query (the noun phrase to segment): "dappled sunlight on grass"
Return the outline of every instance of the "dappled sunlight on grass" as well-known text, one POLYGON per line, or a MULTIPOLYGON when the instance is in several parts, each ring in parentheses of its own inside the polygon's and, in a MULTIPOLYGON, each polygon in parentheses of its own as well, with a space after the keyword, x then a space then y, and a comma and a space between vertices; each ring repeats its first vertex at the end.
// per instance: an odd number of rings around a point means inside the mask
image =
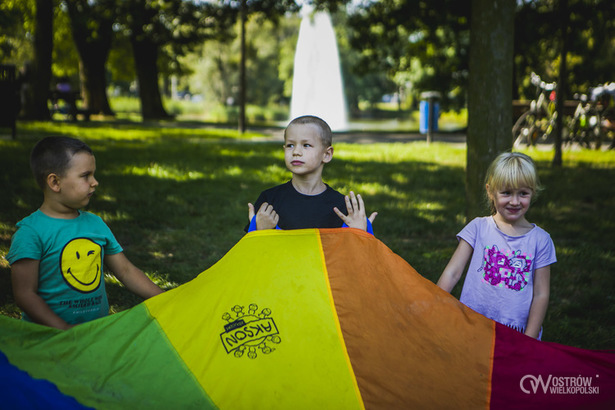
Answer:
MULTIPOLYGON (((169 280, 156 273, 148 272, 144 272, 149 279, 163 289, 168 290, 176 287, 180 284, 170 281, 169 280)), ((107 287, 112 286, 117 286, 123 288, 125 288, 124 284, 117 279, 116 276, 111 273, 105 273, 104 277, 105 283, 107 287)))
POLYGON ((200 172, 182 170, 176 167, 160 165, 161 164, 154 163, 147 167, 142 167, 130 166, 123 169, 122 174, 143 175, 164 179, 172 179, 177 181, 181 181, 204 178, 204 174, 200 172))
POLYGON ((348 194, 351 189, 357 194, 361 194, 363 198, 364 197, 368 197, 372 195, 383 194, 400 197, 404 194, 396 192, 388 186, 376 183, 364 182, 366 183, 357 182, 353 182, 347 189, 348 192, 344 192, 344 194, 348 194))
POLYGON ((465 161, 465 149, 461 148, 455 148, 442 143, 436 143, 428 144, 424 142, 414 142, 412 143, 372 144, 358 145, 342 143, 335 145, 334 157, 333 161, 339 159, 353 161, 368 161, 385 162, 389 164, 398 163, 402 163, 408 161, 432 161, 436 162, 440 165, 459 165, 460 161, 465 161))
POLYGON ((420 202, 416 201, 418 202, 414 202, 414 208, 419 210, 422 211, 428 212, 439 211, 446 209, 441 203, 435 202, 429 201, 431 202, 420 202))
POLYGON ((232 145, 228 147, 220 147, 217 153, 218 155, 230 158, 242 159, 246 159, 261 155, 264 148, 272 158, 278 158, 282 160, 284 157, 282 149, 277 145, 268 144, 264 145, 258 144, 257 146, 253 145, 249 146, 243 146, 240 148, 235 145, 232 145), (259 150, 255 149, 256 147, 263 148, 259 150), (279 149, 273 149, 273 147, 277 148, 279 149))
POLYGON ((4 232, 7 231, 8 231, 14 228, 12 225, 4 222, 0 222, 0 231, 4 232))
POLYGON ((441 214, 439 215, 433 213, 433 209, 429 206, 426 207, 421 209, 420 207, 417 213, 417 216, 423 219, 427 223, 431 224, 442 223, 446 222, 446 216, 441 214))
POLYGON ((112 196, 107 193, 102 193, 104 192, 97 191, 96 194, 96 198, 97 196, 98 200, 110 202, 116 202, 116 198, 112 196))
MULTIPOLYGON (((593 164, 593 166, 611 168, 615 162, 615 150, 599 151, 588 149, 568 149, 564 148, 562 158, 565 164, 568 162, 570 166, 582 166, 585 164, 593 164)), ((518 150, 527 154, 535 160, 550 163, 553 158, 553 151, 549 150, 539 149, 532 147, 524 147, 518 150)))
POLYGON ((395 182, 401 184, 407 184, 409 181, 409 179, 407 175, 400 173, 392 173, 390 176, 391 179, 395 182))
MULTIPOLYGON (((279 143, 231 139, 238 131, 213 128, 179 128, 176 124, 84 123, 21 123, 18 141, 0 140, 0 181, 3 189, 0 201, 0 313, 16 317, 20 314, 10 294, 10 269, 4 258, 17 222, 41 206, 42 195, 31 177, 28 162, 29 151, 41 136, 61 133, 85 139, 95 151, 99 186, 87 209, 105 220, 122 246, 128 258, 164 288, 169 289, 188 281, 218 261, 244 234, 243 229, 247 221, 247 203, 255 201, 261 191, 289 180, 291 175, 284 165, 284 153, 279 143)), ((615 152, 564 151, 564 168, 551 168, 552 152, 533 148, 524 150, 536 160, 544 190, 528 212, 528 219, 551 233, 559 258, 552 270, 551 302, 545 323, 545 339, 584 347, 615 348, 615 283, 611 280, 615 267, 615 255, 610 238, 615 230, 615 152)), ((324 169, 323 178, 331 187, 345 194, 351 190, 362 195, 368 212, 378 211, 374 226, 376 236, 429 280, 436 281, 457 246, 456 235, 465 224, 465 147, 443 143, 335 144, 334 158, 324 169)), ((110 275, 106 280, 112 311, 120 311, 141 302, 110 275)), ((459 296, 462 280, 452 293, 459 296)))
POLYGON ((102 219, 108 223, 115 222, 119 222, 126 221, 130 220, 130 216, 125 212, 120 211, 122 210, 119 210, 115 211, 100 211, 96 213, 102 218, 102 219))
POLYGON ((71 122, 53 121, 55 122, 24 122, 19 124, 20 134, 36 133, 39 137, 46 135, 65 135, 90 141, 146 141, 150 142, 167 138, 186 139, 193 143, 198 143, 204 140, 221 139, 248 139, 263 138, 261 134, 250 132, 240 135, 237 130, 221 128, 204 127, 197 123, 192 127, 186 127, 177 123, 161 121, 157 122, 127 122, 115 121, 111 122, 105 121, 71 122))
POLYGON ((281 165, 273 164, 269 165, 261 171, 257 171, 257 174, 262 176, 272 181, 277 181, 280 183, 287 181, 291 178, 290 174, 283 164, 281 165))
POLYGON ((369 202, 369 198, 376 195, 385 196, 391 199, 400 200, 407 203, 409 198, 407 192, 404 192, 390 186, 372 182, 348 181, 331 180, 330 183, 335 185, 335 189, 347 196, 351 190, 356 194, 361 194, 365 201, 369 202))
POLYGON ((228 176, 234 176, 234 177, 242 175, 245 172, 238 166, 231 166, 225 168, 221 170, 222 174, 228 176))

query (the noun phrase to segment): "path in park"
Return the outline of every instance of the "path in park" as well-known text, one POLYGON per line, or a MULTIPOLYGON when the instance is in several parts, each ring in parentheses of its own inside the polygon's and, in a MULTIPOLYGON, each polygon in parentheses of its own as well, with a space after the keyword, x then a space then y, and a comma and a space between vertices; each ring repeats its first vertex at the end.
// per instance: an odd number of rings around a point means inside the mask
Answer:
MULTIPOLYGON (((358 129, 357 131, 335 132, 333 136, 333 143, 352 143, 361 144, 384 143, 390 143, 426 141, 426 134, 422 134, 413 132, 363 131, 358 129)), ((466 134, 462 131, 456 132, 437 132, 433 134, 432 142, 439 143, 437 142, 452 144, 462 148, 466 146, 466 134)), ((283 128, 259 128, 249 130, 270 136, 267 140, 272 141, 283 141, 283 128)), ((553 150, 553 143, 539 141, 534 148, 546 151, 553 150)), ((566 149, 570 150, 578 150, 582 149, 577 143, 566 149)), ((602 148, 604 150, 608 149, 608 144, 604 144, 602 148)), ((523 144, 520 148, 525 147, 523 144)))
MULTIPOLYGON (((335 132, 333 136, 333 143, 349 143, 364 144, 381 143, 411 142, 420 141, 426 141, 426 134, 407 132, 392 132, 370 131, 359 131, 335 132)), ((432 138, 432 142, 444 142, 464 146, 466 142, 466 134, 458 131, 453 133, 435 133, 432 138)), ((262 128, 252 130, 269 136, 268 140, 275 141, 283 141, 283 134, 284 130, 280 128, 262 128)))

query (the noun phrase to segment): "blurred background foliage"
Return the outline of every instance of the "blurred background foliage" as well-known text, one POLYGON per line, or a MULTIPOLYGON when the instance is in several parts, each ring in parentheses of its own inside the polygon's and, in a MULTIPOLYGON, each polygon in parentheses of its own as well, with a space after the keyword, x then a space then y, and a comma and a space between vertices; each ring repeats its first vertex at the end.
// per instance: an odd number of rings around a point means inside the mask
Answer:
MULTIPOLYGON (((53 4, 53 37, 52 82, 66 75, 76 89, 88 89, 86 51, 77 52, 75 38, 87 37, 92 46, 106 33, 104 25, 109 25, 110 40, 108 50, 98 49, 93 52, 109 54, 104 63, 105 96, 138 96, 139 87, 155 88, 166 99, 190 99, 200 103, 203 117, 209 111, 239 105, 240 27, 241 4, 246 6, 246 104, 287 110, 291 95, 294 52, 299 28, 301 2, 331 11, 336 31, 349 110, 355 118, 374 111, 382 101, 392 102, 399 112, 417 108, 420 93, 429 90, 441 91, 443 108, 457 110, 466 106, 468 75, 471 0, 318 0, 298 2, 290 0, 200 1, 180 0, 52 0, 53 4), (153 80, 141 78, 136 66, 151 60, 158 74, 153 80), (144 49, 151 50, 151 55, 143 57, 144 49)), ((514 99, 531 99, 535 92, 529 80, 532 70, 548 82, 557 80, 561 46, 566 35, 568 65, 566 94, 570 95, 613 80, 612 68, 615 64, 615 2, 608 0, 518 0, 514 34, 515 41, 513 93, 514 99), (566 32, 559 29, 564 13, 569 23, 566 32)), ((35 59, 34 39, 37 28, 36 12, 38 0, 4 0, 0 6, 0 61, 24 68, 35 59)), ((166 102, 165 107, 151 113, 150 117, 165 116, 166 102)), ((101 107, 99 113, 113 115, 114 111, 101 107)), ((90 96, 95 109, 98 100, 90 96)), ((152 101, 142 100, 140 104, 147 105, 152 101)))

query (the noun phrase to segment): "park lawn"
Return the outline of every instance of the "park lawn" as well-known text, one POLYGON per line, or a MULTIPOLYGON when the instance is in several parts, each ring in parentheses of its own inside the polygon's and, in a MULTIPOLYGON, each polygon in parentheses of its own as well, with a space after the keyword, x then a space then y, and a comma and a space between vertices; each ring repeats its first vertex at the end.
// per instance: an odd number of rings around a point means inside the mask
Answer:
MULTIPOLYGON (((28 163, 29 150, 44 135, 63 134, 82 138, 94 149, 97 160, 99 187, 88 208, 106 221, 124 248, 126 255, 162 287, 171 288, 187 282, 219 260, 244 235, 243 228, 247 221, 247 203, 255 200, 263 189, 289 180, 280 144, 252 132, 239 139, 235 130, 179 126, 175 123, 157 124, 91 123, 23 123, 17 142, 0 136, 0 257, 7 254, 16 223, 40 206, 41 195, 31 176, 28 163)), ((564 151, 564 168, 550 168, 551 151, 532 149, 527 151, 537 162, 545 189, 528 213, 528 219, 551 233, 557 249, 558 263, 552 267, 551 300, 544 326, 544 340, 586 348, 604 349, 615 348, 615 283, 611 276, 615 271, 615 252, 612 243, 615 238, 615 152, 564 151)), ((442 143, 411 142, 391 144, 335 144, 334 161, 325 167, 324 178, 331 186, 343 192, 351 190, 363 194, 368 212, 380 212, 374 224, 376 236, 430 280, 435 282, 455 249, 455 234, 465 225, 464 184, 465 148, 442 143)), ((0 314, 18 317, 20 312, 14 304, 10 287, 10 269, 6 260, 0 258, 0 314)), ((141 302, 126 290, 109 274, 106 279, 110 302, 115 313, 141 302)), ((459 297, 461 282, 452 293, 459 297)))

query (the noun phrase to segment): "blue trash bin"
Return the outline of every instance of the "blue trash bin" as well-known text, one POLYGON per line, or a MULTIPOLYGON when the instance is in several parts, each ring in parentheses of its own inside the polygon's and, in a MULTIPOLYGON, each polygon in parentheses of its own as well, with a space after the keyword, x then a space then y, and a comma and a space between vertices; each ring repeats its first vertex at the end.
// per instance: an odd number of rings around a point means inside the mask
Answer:
POLYGON ((419 108, 420 119, 419 124, 419 130, 421 134, 425 134, 431 131, 433 132, 438 131, 439 105, 434 98, 429 98, 428 100, 420 101, 419 108), (430 108, 432 110, 431 123, 431 128, 429 122, 429 112, 430 108))

